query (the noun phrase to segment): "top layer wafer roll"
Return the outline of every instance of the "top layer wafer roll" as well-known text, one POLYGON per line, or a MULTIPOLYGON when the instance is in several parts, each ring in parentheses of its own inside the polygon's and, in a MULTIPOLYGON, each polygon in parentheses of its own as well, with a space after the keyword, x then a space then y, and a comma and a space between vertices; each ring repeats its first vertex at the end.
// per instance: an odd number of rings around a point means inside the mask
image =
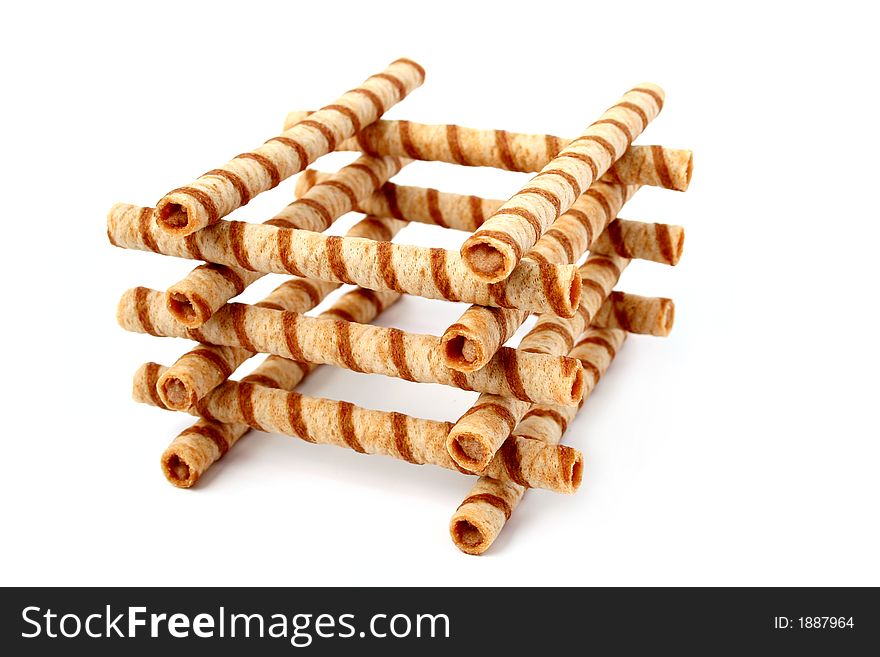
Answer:
MULTIPOLYGON (((353 150, 375 155, 393 155, 422 160, 441 161, 469 166, 484 166, 523 172, 538 172, 573 140, 546 134, 530 134, 499 130, 476 129, 453 125, 430 125, 407 121, 379 120, 337 146, 337 150, 353 150)), ((691 150, 665 148, 661 146, 637 146, 633 145, 609 169, 600 179, 611 183, 655 186, 684 192, 689 185, 693 163, 691 150)), ((289 113, 285 122, 285 130, 311 113, 299 111, 289 113)))
POLYGON ((629 91, 597 121, 588 127, 583 134, 566 147, 462 245, 461 254, 466 265, 481 281, 498 282, 508 277, 522 257, 561 214, 568 210, 576 199, 608 170, 612 163, 621 157, 633 140, 659 112, 663 103, 663 91, 657 86, 646 83, 629 91))
POLYGON ((211 170, 189 185, 166 194, 157 204, 156 213, 157 222, 164 229, 181 237, 213 224, 260 193, 276 186, 281 181, 301 171, 318 157, 335 149, 338 143, 358 132, 362 127, 371 123, 424 82, 424 70, 420 65, 407 59, 398 59, 382 72, 369 78, 359 87, 346 93, 334 102, 253 150, 238 156, 219 169, 211 170))

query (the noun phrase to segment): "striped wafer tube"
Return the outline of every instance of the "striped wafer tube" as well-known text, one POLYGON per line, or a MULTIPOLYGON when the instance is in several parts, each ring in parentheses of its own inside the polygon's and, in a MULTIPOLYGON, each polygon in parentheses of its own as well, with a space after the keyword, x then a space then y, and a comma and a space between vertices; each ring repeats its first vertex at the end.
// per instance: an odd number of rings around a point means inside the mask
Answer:
POLYGON ((573 316, 580 298, 580 280, 574 265, 551 265, 525 259, 504 284, 488 284, 474 278, 462 262, 459 254, 441 249, 398 244, 361 238, 331 236, 307 231, 230 221, 222 221, 183 240, 166 234, 149 224, 145 226, 138 220, 143 211, 135 206, 116 204, 108 214, 108 239, 117 247, 143 250, 237 267, 245 260, 253 271, 287 274, 308 278, 352 284, 375 290, 387 289, 423 297, 503 307, 521 308, 536 312, 554 312, 562 316, 573 316))
MULTIPOLYGON (((638 188, 633 186, 620 187, 599 182, 594 184, 542 237, 524 261, 535 259, 548 263, 573 263, 583 254, 606 228, 638 188)), ((458 320, 447 328, 442 337, 445 361, 448 367, 465 372, 476 371, 485 365, 501 345, 508 340, 527 318, 529 313, 524 309, 496 309, 473 305, 458 320)))
MULTIPOLYGON (((330 444, 367 454, 384 454, 416 464, 431 464, 450 469, 458 469, 445 450, 445 441, 449 423, 411 417, 403 414, 364 409, 349 403, 305 396, 295 392, 229 380, 208 394, 190 413, 227 424, 246 424, 254 429, 296 436, 310 443, 330 444)), ((483 474, 499 480, 523 482, 527 486, 569 494, 575 492, 581 481, 582 457, 576 449, 559 445, 555 446, 524 438, 511 438, 486 470, 483 474)), ((140 367, 133 380, 133 397, 135 401, 162 407, 154 387, 165 368, 155 363, 148 363, 140 367)))
POLYGON ((238 156, 220 168, 211 170, 189 185, 169 192, 156 204, 156 221, 162 229, 177 236, 186 236, 215 223, 260 193, 276 186, 283 180, 303 170, 318 157, 334 150, 339 143, 373 121, 423 83, 425 73, 421 66, 407 59, 399 59, 355 89, 346 93, 334 102, 255 149, 238 156))
MULTIPOLYGON (((374 155, 392 155, 420 160, 441 161, 468 166, 484 166, 523 172, 537 172, 547 165, 572 140, 551 135, 518 133, 502 130, 473 129, 455 125, 429 125, 407 121, 378 120, 337 146, 337 150, 352 150, 374 155)), ((693 166, 693 154, 690 150, 670 149, 659 146, 638 146, 632 145, 608 170, 601 179, 610 183, 655 186, 684 192, 689 185, 693 166)), ((287 129, 308 116, 310 112, 289 112, 283 126, 287 129)))
MULTIPOLYGON (((174 410, 185 410, 218 385, 254 353, 244 348, 201 344, 177 360, 169 369, 160 381, 158 391, 166 406, 174 410)), ((304 313, 316 306, 331 292, 339 287, 337 283, 297 278, 282 283, 256 306, 278 310, 304 313)), ((372 239, 392 238, 406 223, 393 219, 367 218, 355 224, 347 234, 372 239)), ((358 293, 366 300, 373 300, 373 306, 378 307, 382 305, 377 301, 390 296, 396 298, 397 292, 375 292, 361 289, 358 293)), ((179 322, 179 317, 169 306, 169 310, 179 322)))
MULTIPOLYGON (((320 185, 316 185, 265 223, 269 225, 320 232, 329 228, 336 219, 353 209, 358 200, 368 198, 409 161, 394 157, 380 158, 365 156, 338 171, 320 185)), ((207 321, 214 312, 265 274, 251 270, 248 259, 237 249, 233 252, 238 266, 233 267, 214 264, 208 264, 197 267, 185 278, 169 288, 166 293, 169 309, 179 321, 190 327, 197 327, 207 321)), ((372 239, 391 239, 383 234, 377 234, 372 239)), ((360 236, 357 231, 351 236, 360 236)))
MULTIPOLYGON (((477 555, 484 553, 495 540, 520 501, 526 489, 518 482, 502 481, 483 476, 479 478, 451 518, 450 525, 450 534, 453 541, 460 550, 468 554, 477 555)), ((579 408, 533 405, 513 431, 513 435, 527 437, 552 445, 558 444, 567 427, 574 418, 579 408)), ((625 340, 625 332, 612 329, 598 329, 590 328, 581 342, 572 349, 569 355, 579 359, 597 381, 607 370, 614 356, 625 340)))
POLYGON ((610 254, 632 259, 637 258, 672 265, 678 264, 683 249, 684 239, 684 229, 680 226, 664 224, 648 224, 623 220, 618 220, 611 223, 608 228, 591 247, 591 252, 610 254))
POLYGON ((570 208, 575 200, 607 171, 611 165, 623 155, 633 140, 659 112, 663 103, 663 91, 655 85, 644 84, 629 91, 597 121, 588 127, 583 134, 570 143, 463 244, 461 254, 467 267, 482 281, 497 282, 508 277, 520 260, 559 216, 570 208))
MULTIPOLYGON (((520 400, 487 393, 483 393, 469 410, 456 422, 447 439, 447 447, 452 457, 460 466, 473 471, 482 470, 529 409, 530 404, 520 400)), ((553 356, 564 356, 573 348, 577 338, 588 328, 592 314, 584 304, 574 318, 560 318, 550 315, 542 315, 518 345, 518 351, 553 356)), ((643 297, 637 297, 631 301, 621 298, 618 304, 621 320, 628 323, 628 314, 634 317, 632 324, 640 323, 654 325, 661 321, 657 316, 663 303, 654 303, 643 297)), ((603 290, 616 282, 616 278, 609 272, 603 256, 592 256, 583 267, 588 276, 591 268, 598 268, 598 284, 603 290)), ((587 376, 584 383, 589 386, 593 381, 587 376)), ((585 294, 590 288, 584 287, 585 294)), ((584 394, 590 394, 588 388, 584 394)))
POLYGON ((552 357, 505 348, 481 371, 465 374, 444 367, 437 336, 405 333, 401 330, 308 316, 242 304, 229 304, 199 329, 189 329, 175 320, 167 310, 161 293, 145 288, 134 288, 124 294, 118 306, 117 319, 126 330, 159 336, 188 338, 211 344, 242 347, 254 352, 270 353, 299 361, 336 365, 351 370, 400 378, 414 382, 437 383, 468 390, 493 393, 526 401, 574 405, 581 399, 584 376, 576 360, 563 357, 552 357))
MULTIPOLYGON (((168 481, 177 486, 186 488, 193 486, 203 473, 251 429, 245 422, 228 424, 202 418, 175 438, 163 454, 161 460, 163 471, 168 481)), ((391 292, 374 292, 357 288, 341 296, 324 315, 365 323, 373 321, 378 314, 399 299, 399 294, 391 292)), ((245 384, 255 384, 288 391, 292 390, 317 366, 271 355, 251 374, 241 381, 245 384)), ((167 369, 157 380, 156 388, 159 393, 160 403, 156 404, 172 410, 188 410, 189 406, 175 408, 168 405, 166 395, 162 394, 163 382, 168 380, 171 369, 167 369)), ((201 399, 230 375, 216 367, 211 386, 196 401, 201 399)))
MULTIPOLYGON (((599 328, 615 328, 631 333, 664 337, 669 335, 673 327, 675 312, 674 302, 667 298, 639 296, 618 291, 612 291, 598 311, 593 315, 592 326, 599 328)), ((552 318, 544 315, 539 321, 551 322, 552 318)), ((548 337, 552 338, 548 332, 548 337)))

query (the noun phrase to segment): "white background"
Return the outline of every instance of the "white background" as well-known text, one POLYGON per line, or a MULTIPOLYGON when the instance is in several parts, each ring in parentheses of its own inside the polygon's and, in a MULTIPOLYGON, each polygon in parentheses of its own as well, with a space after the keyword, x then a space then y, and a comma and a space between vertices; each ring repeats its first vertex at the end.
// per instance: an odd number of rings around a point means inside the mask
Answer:
MULTIPOLYGON (((0 478, 0 583, 150 585, 569 584, 880 584, 878 549, 877 306, 878 52, 869 3, 741 3, 726 12, 709 3, 517 3, 498 3, 137 3, 16 3, 0 20, 2 66, 3 474, 0 478), (648 79, 667 91, 666 108, 638 141, 695 150, 695 175, 687 194, 644 188, 624 211, 626 218, 682 224, 688 230, 683 260, 677 268, 635 261, 618 289, 676 299, 677 326, 669 339, 633 336, 565 438, 587 457, 585 482, 576 497, 530 492, 490 552, 479 558, 459 554, 448 537, 447 522, 472 482, 456 473, 255 433, 238 445, 192 491, 173 488, 162 477, 157 459, 168 442, 192 420, 131 402, 130 375, 146 359, 170 364, 188 344, 122 332, 113 318, 122 291, 137 284, 162 289, 183 277, 194 263, 112 248, 105 236, 105 213, 115 201, 152 205, 162 194, 275 135, 287 110, 320 107, 402 55, 425 66, 428 80, 387 117, 574 136, 631 86, 648 79)), ((324 368, 302 387, 308 393, 436 419, 455 420, 475 394, 324 368)), ((416 162, 397 181, 506 199, 526 175, 416 162)), ((380 323, 439 335, 464 306, 408 298, 382 317, 380 323)), ((262 221, 292 198, 292 179, 235 214, 235 219, 262 221)), ((456 247, 464 235, 413 225, 398 239, 456 247)), ((282 279, 272 275, 242 296, 253 303, 282 279)), ((352 158, 340 153, 318 163, 331 171, 352 158)))

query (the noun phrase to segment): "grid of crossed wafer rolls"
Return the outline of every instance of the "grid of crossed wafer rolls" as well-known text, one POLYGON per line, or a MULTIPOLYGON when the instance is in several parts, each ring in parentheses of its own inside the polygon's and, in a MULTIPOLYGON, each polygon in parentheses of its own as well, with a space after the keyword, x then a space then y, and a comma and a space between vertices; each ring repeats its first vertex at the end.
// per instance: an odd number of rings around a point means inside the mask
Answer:
POLYGON ((623 218, 624 207, 644 185, 684 192, 690 183, 693 166, 691 151, 632 143, 664 107, 665 93, 654 84, 637 84, 574 138, 387 119, 383 115, 423 83, 426 71, 410 59, 399 59, 319 110, 288 112, 281 133, 159 198, 153 207, 116 203, 107 216, 107 236, 113 246, 198 261, 187 275, 159 291, 137 286, 123 293, 117 309, 118 323, 128 331, 191 341, 169 366, 147 361, 135 370, 132 390, 135 401, 198 417, 161 452, 161 470, 172 485, 189 489, 252 429, 285 434, 309 442, 448 468, 474 478, 448 525, 454 545, 467 554, 481 554, 492 544, 529 487, 573 494, 584 477, 585 455, 560 441, 629 335, 667 336, 673 327, 674 305, 670 299, 636 295, 616 289, 623 271, 635 260, 676 266, 682 254, 684 231, 680 226, 623 218), (344 400, 305 396, 295 388, 320 365, 472 391, 472 404, 444 422, 355 406, 344 400), (502 169, 532 176, 504 200, 394 183, 397 173, 426 160, 502 169), (429 335, 372 324, 383 311, 407 295, 471 304, 456 322, 429 335), (269 217, 225 218, 256 196, 292 177, 293 199, 269 217), (412 221, 465 234, 460 252, 406 243, 406 228, 412 221), (264 300, 250 304, 235 299, 266 274, 284 278, 264 300), (312 166, 318 158, 333 151, 355 151, 353 162, 331 173, 312 166), (344 235, 333 234, 334 222, 352 212, 363 215, 344 235), (248 374, 234 381, 235 372, 260 353, 267 356, 248 374), (533 324, 518 344, 506 344, 527 321, 533 324))

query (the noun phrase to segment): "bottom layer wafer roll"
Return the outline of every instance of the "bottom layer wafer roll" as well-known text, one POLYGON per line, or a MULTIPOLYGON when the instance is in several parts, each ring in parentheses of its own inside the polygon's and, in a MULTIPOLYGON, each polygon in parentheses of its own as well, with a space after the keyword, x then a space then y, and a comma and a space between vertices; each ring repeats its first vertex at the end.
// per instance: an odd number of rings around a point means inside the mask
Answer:
MULTIPOLYGON (((525 491, 524 487, 515 482, 496 480, 482 475, 477 481, 451 518, 450 525, 450 535, 456 546, 465 553, 475 555, 482 554, 491 546, 518 505, 525 491)), ((579 409, 544 405, 534 405, 518 424, 513 433, 552 445, 557 444, 579 409)), ((568 354, 581 360, 597 381, 606 371, 625 339, 627 333, 614 329, 598 329, 590 328, 577 346, 568 354)))
MULTIPOLYGON (((368 454, 384 454, 416 464, 430 464, 461 471, 447 453, 445 443, 450 423, 410 417, 404 414, 364 409, 350 403, 306 396, 296 393, 230 380, 215 389, 190 412, 216 422, 247 425, 258 430, 296 436, 308 442, 335 445, 368 454)), ((554 446, 526 438, 511 437, 486 470, 480 474, 504 481, 511 481, 523 486, 541 488, 562 493, 574 493, 581 483, 582 457, 577 450, 564 446, 554 446)), ((161 401, 155 393, 155 383, 165 368, 154 363, 146 363, 136 372, 133 384, 133 398, 138 402, 161 406, 161 401)))

